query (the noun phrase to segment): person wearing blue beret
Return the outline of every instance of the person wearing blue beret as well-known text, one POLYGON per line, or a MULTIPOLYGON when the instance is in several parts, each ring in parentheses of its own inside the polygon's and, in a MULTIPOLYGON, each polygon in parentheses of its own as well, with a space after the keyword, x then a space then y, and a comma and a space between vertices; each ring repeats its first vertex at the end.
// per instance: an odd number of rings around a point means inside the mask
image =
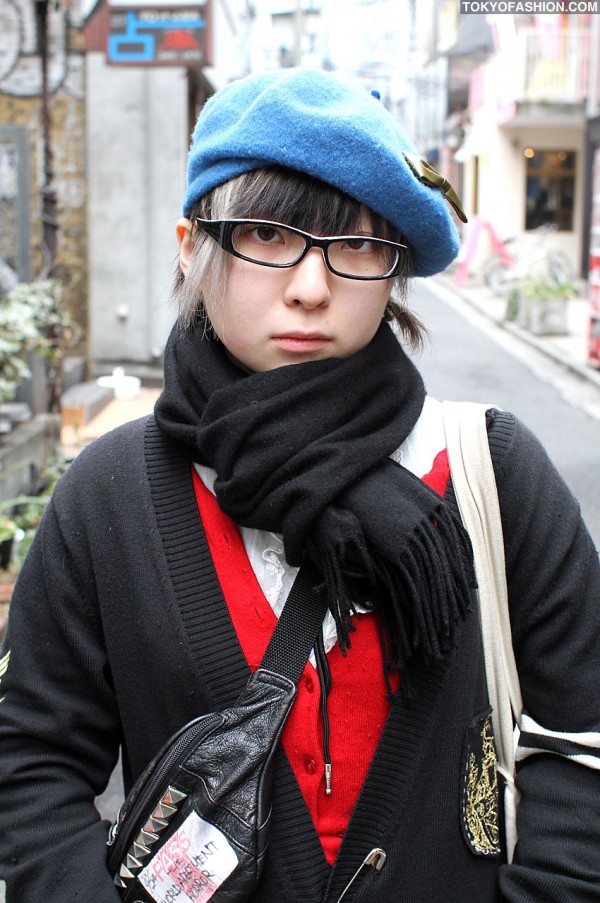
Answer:
POLYGON ((445 177, 425 162, 379 98, 331 73, 307 68, 258 73, 232 82, 209 99, 198 117, 189 152, 173 298, 178 316, 165 350, 164 387, 151 416, 120 427, 83 450, 60 480, 17 582, 0 659, 0 869, 11 903, 160 903, 197 901, 267 903, 562 903, 600 899, 600 565, 577 504, 535 437, 512 414, 492 408, 484 414, 502 525, 510 632, 522 698, 513 771, 502 767, 472 541, 462 521, 444 427, 444 404, 428 395, 412 353, 423 341, 424 327, 406 303, 411 279, 442 272, 458 255, 461 202, 445 177), (293 597, 297 636, 318 599, 325 615, 277 731, 272 705, 222 738, 219 732, 246 712, 247 688, 268 671, 262 658, 293 597), (228 795, 239 771, 269 742, 260 799, 243 790, 243 817, 228 795), (111 831, 94 808, 120 757, 127 800, 111 831), (181 744, 182 727, 200 723, 217 751, 202 773, 196 748, 181 744), (239 839, 254 819, 261 840, 253 852, 239 839), (506 803, 505 785, 516 790, 516 826, 506 803), (242 864, 251 851, 255 867, 249 880, 242 864), (297 589, 306 573, 312 575, 307 595, 297 589))

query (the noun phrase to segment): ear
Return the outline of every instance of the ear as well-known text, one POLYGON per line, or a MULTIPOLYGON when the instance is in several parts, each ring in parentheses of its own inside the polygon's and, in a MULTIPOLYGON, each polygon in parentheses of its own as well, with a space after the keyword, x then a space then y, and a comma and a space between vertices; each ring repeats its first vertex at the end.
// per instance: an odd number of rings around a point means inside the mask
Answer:
POLYGON ((193 234, 195 226, 188 218, 180 218, 177 223, 176 228, 176 232, 179 245, 179 260, 181 269, 185 276, 194 246, 194 239, 193 234))

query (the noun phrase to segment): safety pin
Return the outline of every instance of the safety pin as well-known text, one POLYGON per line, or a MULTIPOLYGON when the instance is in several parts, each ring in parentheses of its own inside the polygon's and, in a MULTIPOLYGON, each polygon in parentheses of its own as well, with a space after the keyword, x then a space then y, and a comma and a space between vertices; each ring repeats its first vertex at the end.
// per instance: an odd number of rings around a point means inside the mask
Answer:
POLYGON ((370 866, 378 872, 382 870, 387 858, 385 851, 380 848, 373 848, 367 855, 347 885, 338 899, 336 903, 341 903, 346 894, 361 872, 365 867, 370 866))

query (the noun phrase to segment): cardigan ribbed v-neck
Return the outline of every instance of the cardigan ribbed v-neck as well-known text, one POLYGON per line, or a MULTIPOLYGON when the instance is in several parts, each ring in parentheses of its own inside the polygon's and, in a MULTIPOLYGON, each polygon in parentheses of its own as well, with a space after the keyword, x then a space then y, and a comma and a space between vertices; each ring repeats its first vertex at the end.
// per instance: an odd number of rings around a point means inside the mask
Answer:
MULTIPOLYGON (((435 665, 411 664, 407 676, 420 704, 409 706, 401 693, 395 699, 366 779, 343 840, 334 869, 329 869, 317 834, 285 754, 280 748, 276 761, 273 822, 273 847, 289 877, 292 872, 297 900, 307 903, 323 898, 324 888, 328 884, 327 900, 340 894, 369 850, 381 844, 383 825, 388 825, 398 814, 398 799, 408 792, 401 788, 411 772, 431 721, 448 666, 454 655, 450 655, 435 665), (295 870, 300 846, 304 863, 295 870)), ((218 709, 232 705, 248 679, 250 671, 234 629, 210 554, 207 541, 199 519, 189 462, 181 458, 150 419, 146 432, 146 458, 151 490, 171 576, 194 658, 218 709)))

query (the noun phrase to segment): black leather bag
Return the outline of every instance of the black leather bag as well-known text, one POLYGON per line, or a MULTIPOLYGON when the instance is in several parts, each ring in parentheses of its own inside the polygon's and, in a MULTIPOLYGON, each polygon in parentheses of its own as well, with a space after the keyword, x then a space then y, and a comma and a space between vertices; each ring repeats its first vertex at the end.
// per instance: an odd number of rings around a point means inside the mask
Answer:
POLYGON ((296 695, 296 686, 327 610, 324 595, 314 591, 318 575, 305 566, 299 572, 259 669, 251 676, 236 705, 226 711, 199 716, 174 735, 144 771, 125 800, 108 837, 108 866, 124 903, 206 903, 231 903, 248 900, 259 879, 269 841, 270 802, 273 759, 282 730, 296 695))

